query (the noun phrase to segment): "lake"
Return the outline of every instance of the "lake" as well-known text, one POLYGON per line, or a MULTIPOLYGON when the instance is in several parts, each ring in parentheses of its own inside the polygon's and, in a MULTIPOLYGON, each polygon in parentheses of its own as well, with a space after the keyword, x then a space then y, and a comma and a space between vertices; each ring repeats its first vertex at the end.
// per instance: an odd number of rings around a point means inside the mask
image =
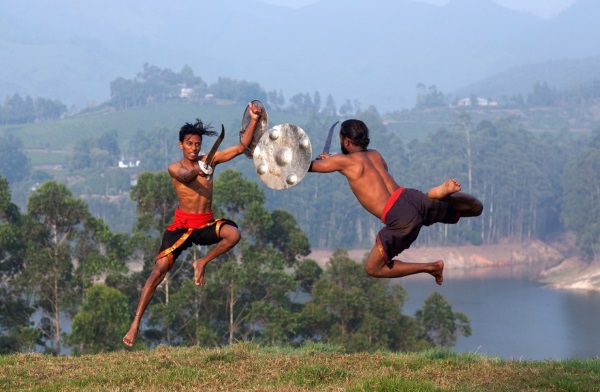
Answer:
POLYGON ((600 358, 600 292, 547 289, 532 279, 539 271, 523 269, 495 268, 490 269, 456 270, 448 269, 444 270, 444 282, 442 286, 436 285, 432 277, 424 274, 395 279, 393 281, 404 286, 408 293, 409 298, 403 309, 403 314, 412 315, 422 306, 427 296, 436 291, 443 295, 451 304, 454 312, 461 311, 471 319, 472 333, 470 337, 460 337, 452 350, 459 352, 478 353, 505 359, 524 360, 562 359, 573 358, 581 359, 600 358))

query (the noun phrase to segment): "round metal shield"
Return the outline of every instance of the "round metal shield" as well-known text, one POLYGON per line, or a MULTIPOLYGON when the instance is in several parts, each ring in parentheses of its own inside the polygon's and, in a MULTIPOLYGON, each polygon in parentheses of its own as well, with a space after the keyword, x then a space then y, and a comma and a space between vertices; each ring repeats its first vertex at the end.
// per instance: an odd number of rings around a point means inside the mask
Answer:
POLYGON ((299 183, 308 171, 312 158, 312 148, 310 140, 303 129, 293 124, 279 124, 268 130, 260 139, 254 151, 254 164, 255 170, 261 181, 270 188, 278 190, 287 189, 299 183))
MULTIPOLYGON (((244 154, 249 158, 252 159, 255 148, 263 134, 268 131, 268 117, 266 109, 261 101, 257 100, 254 100, 251 102, 262 109, 262 114, 255 128, 252 139, 244 154)), ((251 119, 250 115, 248 112, 249 107, 247 106, 244 112, 242 119, 240 134, 240 140, 246 131, 251 119)))

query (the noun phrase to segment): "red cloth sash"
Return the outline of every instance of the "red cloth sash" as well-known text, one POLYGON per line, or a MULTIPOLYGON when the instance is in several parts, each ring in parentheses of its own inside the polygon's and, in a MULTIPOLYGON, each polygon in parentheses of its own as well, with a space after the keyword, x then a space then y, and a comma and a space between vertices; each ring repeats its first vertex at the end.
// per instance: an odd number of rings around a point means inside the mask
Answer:
POLYGON ((212 211, 205 213, 196 214, 192 213, 183 212, 177 207, 175 211, 173 223, 167 227, 167 230, 172 231, 179 228, 188 228, 199 229, 205 227, 209 223, 214 222, 214 215, 212 211))
POLYGON ((388 200, 386 204, 381 217, 381 221, 385 224, 385 218, 388 212, 392 207, 399 197, 404 189, 406 188, 402 187, 399 187, 391 196, 388 200))

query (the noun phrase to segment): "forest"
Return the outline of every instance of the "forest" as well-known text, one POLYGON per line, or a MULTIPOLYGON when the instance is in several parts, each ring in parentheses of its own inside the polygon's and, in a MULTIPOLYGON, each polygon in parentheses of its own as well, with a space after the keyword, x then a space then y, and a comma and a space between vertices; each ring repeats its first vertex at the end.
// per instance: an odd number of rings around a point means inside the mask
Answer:
MULTIPOLYGON (((321 341, 340 345, 350 351, 374 351, 381 349, 413 351, 431 347, 452 347, 458 335, 471 333, 468 316, 457 311, 438 293, 432 294, 414 317, 402 314, 402 307, 408 295, 402 286, 368 277, 360 266, 339 248, 323 270, 314 260, 304 258, 310 251, 308 240, 290 213, 284 210, 269 211, 264 207, 265 195, 256 183, 245 179, 235 170, 226 170, 215 180, 214 211, 232 217, 242 228, 243 241, 234 249, 209 264, 206 269, 207 285, 200 289, 193 285, 191 262, 206 251, 206 247, 194 247, 181 257, 156 292, 136 345, 138 350, 159 344, 217 346, 243 340, 270 345, 292 345, 310 341, 321 341)), ((1 258, 0 335, 0 353, 40 350, 47 353, 64 354, 67 346, 72 354, 87 354, 122 349, 121 337, 127 330, 139 296, 139 290, 153 266, 161 232, 175 210, 177 199, 166 172, 145 172, 131 191, 137 205, 137 218, 133 235, 113 233, 102 220, 92 216, 83 200, 74 197, 64 184, 48 180, 29 197, 27 214, 21 214, 17 206, 11 203, 7 180, 0 178, 1 258), (143 260, 143 267, 138 271, 130 271, 127 264, 132 260, 143 260)))
MULTIPOLYGON (((423 230, 416 245, 490 244, 505 241, 552 240, 567 232, 574 232, 580 252, 589 260, 597 260, 600 244, 600 128, 592 110, 598 99, 592 92, 571 113, 585 112, 592 129, 548 131, 525 115, 539 106, 491 109, 438 106, 440 95, 435 88, 426 89, 418 103, 433 101, 437 104, 401 113, 378 114, 377 108, 346 102, 338 109, 330 96, 323 106, 319 93, 294 95, 287 106, 281 92, 265 92, 259 86, 222 78, 217 85, 207 86, 187 68, 178 73, 147 66, 134 80, 116 79, 111 85, 111 101, 59 120, 3 126, 0 133, 0 306, 0 353, 40 349, 59 354, 68 346, 74 354, 117 350, 137 303, 140 288, 153 265, 160 234, 172 216, 176 201, 165 167, 181 155, 175 140, 177 126, 164 122, 145 127, 106 125, 108 120, 133 113, 134 117, 199 107, 211 114, 228 107, 240 117, 246 101, 258 98, 265 102, 271 120, 290 119, 308 132, 315 157, 324 142, 326 130, 337 120, 353 117, 365 121, 371 131, 371 147, 381 152, 398 183, 424 191, 451 177, 484 203, 484 214, 451 227, 440 225, 423 230), (405 118, 419 114, 440 120, 434 130, 406 138, 410 131, 396 132, 405 118), (142 164, 120 169, 118 163, 124 156, 137 158, 142 164), (55 165, 40 165, 41 155, 53 156, 55 165), (45 129, 61 129, 50 136, 38 136, 45 129)), ((415 317, 401 314, 406 295, 401 286, 368 278, 343 249, 370 248, 381 223, 361 209, 340 174, 308 174, 297 186, 285 191, 273 191, 258 182, 250 160, 241 156, 215 174, 215 215, 234 219, 242 226, 243 240, 235 250, 208 265, 206 286, 200 290, 193 286, 190 262, 207 249, 191 249, 172 270, 150 306, 138 347, 151 347, 159 343, 213 346, 244 339, 274 344, 318 340, 341 344, 351 350, 415 350, 434 346, 451 347, 458 334, 470 334, 468 316, 456 311, 440 295, 429 298, 415 317), (311 249, 338 249, 324 269, 306 257, 311 249)), ((239 121, 228 117, 220 121, 239 129, 239 121)), ((531 96, 538 100, 544 85, 537 84, 531 96)), ((554 104, 573 95, 554 93, 554 104)), ((546 116, 564 111, 549 109, 546 116)))

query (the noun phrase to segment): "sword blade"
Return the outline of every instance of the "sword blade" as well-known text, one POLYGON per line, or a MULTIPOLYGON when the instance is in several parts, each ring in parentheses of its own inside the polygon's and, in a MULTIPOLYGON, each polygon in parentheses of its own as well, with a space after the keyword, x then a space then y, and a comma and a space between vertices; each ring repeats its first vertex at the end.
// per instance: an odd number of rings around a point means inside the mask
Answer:
POLYGON ((325 144, 322 154, 329 154, 329 151, 331 146, 333 131, 335 127, 339 122, 340 121, 337 121, 330 127, 327 138, 325 144))
POLYGON ((215 142, 208 154, 205 160, 206 165, 212 167, 214 156, 219 146, 224 138, 225 132, 223 124, 222 125, 222 129, 221 133, 215 142))

